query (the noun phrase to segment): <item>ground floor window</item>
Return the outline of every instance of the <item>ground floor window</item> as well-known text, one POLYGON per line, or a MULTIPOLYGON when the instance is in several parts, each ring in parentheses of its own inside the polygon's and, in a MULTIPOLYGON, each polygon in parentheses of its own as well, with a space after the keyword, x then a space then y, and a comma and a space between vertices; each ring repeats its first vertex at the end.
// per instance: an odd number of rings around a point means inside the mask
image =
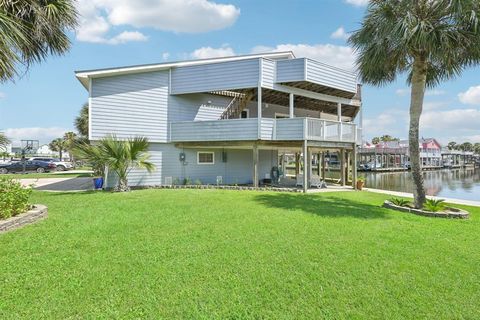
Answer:
POLYGON ((214 164, 214 152, 197 152, 197 163, 200 164, 214 164))

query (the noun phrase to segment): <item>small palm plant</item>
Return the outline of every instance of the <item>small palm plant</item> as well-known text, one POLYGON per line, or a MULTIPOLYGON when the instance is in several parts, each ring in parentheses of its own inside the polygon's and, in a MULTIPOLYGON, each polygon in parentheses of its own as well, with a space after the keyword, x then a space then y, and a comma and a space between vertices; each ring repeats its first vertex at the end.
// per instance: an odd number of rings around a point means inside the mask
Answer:
POLYGON ((436 212, 443 211, 445 208, 445 204, 443 199, 426 199, 426 201, 423 207, 424 210, 432 212, 436 212))
POLYGON ((149 172, 155 171, 155 165, 149 161, 150 156, 148 152, 149 143, 147 138, 143 137, 135 137, 124 140, 120 140, 114 135, 110 135, 100 140, 97 144, 93 145, 83 142, 78 144, 75 149, 78 156, 93 163, 97 167, 107 167, 118 175, 118 183, 114 190, 117 191, 129 191, 128 180, 128 175, 132 169, 139 168, 145 169, 149 172))
POLYGON ((389 201, 395 205, 398 206, 405 207, 411 202, 407 200, 406 199, 398 198, 391 198, 389 201))

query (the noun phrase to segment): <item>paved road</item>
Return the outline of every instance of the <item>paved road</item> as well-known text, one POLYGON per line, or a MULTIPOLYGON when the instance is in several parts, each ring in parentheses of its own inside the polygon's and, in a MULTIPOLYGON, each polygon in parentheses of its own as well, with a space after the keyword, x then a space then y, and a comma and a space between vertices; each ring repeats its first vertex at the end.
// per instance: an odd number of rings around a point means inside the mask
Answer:
POLYGON ((35 189, 45 191, 80 191, 93 190, 93 185, 92 178, 88 177, 73 177, 69 178, 52 178, 30 179, 19 179, 23 186, 28 186, 33 184, 35 189))

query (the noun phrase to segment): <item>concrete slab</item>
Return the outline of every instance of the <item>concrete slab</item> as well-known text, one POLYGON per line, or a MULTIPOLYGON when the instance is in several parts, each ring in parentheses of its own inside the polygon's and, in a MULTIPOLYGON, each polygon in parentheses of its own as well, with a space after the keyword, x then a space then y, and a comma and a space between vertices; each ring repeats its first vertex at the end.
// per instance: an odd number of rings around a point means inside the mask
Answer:
POLYGON ((45 191, 82 191, 93 190, 93 185, 92 178, 88 177, 75 177, 71 178, 52 178, 30 179, 18 179, 24 187, 25 186, 33 185, 35 189, 45 191))

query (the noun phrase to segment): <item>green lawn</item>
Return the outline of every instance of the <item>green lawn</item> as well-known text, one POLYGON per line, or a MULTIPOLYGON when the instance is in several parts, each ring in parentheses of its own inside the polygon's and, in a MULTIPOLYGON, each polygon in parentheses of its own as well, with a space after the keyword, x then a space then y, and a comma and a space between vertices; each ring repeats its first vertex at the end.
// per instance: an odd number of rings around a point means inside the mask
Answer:
POLYGON ((239 191, 193 190, 145 190, 128 193, 34 193, 34 202, 49 205, 49 219, 0 236, 0 319, 81 318, 100 318, 277 319, 425 319, 478 319, 480 312, 480 208, 470 208, 473 217, 467 221, 426 218, 380 208, 385 196, 366 192, 335 193, 312 195, 239 191))
POLYGON ((86 177, 90 177, 93 175, 89 173, 71 173, 67 171, 64 172, 60 172, 54 173, 56 172, 44 173, 36 173, 36 172, 21 174, 22 173, 15 174, 9 173, 11 174, 0 174, 0 178, 24 179, 31 179, 54 178, 61 178, 86 177))

